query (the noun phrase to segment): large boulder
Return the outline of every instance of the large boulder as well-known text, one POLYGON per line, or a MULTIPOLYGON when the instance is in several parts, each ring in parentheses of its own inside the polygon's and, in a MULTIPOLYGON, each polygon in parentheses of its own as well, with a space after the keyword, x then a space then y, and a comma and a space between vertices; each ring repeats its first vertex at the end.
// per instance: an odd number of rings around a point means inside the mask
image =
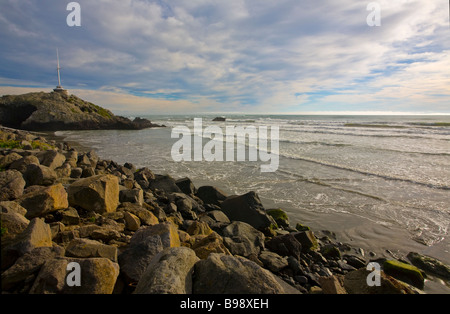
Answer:
POLYGON ((118 259, 122 274, 126 282, 131 283, 138 283, 141 277, 150 263, 153 257, 166 248, 175 247, 180 247, 180 241, 177 229, 172 223, 166 222, 150 226, 141 227, 133 236, 127 249, 119 255, 118 259))
MULTIPOLYGON (((4 156, 0 156, 0 168, 8 168, 14 162, 21 159, 23 157, 17 153, 13 152, 10 153, 4 156)), ((2 134, 1 132, 0 135, 2 134)))
POLYGON ((229 224, 230 222, 229 218, 220 210, 213 210, 207 212, 207 216, 211 218, 216 222, 220 223, 229 224))
POLYGON ((202 236, 198 237, 198 236, 194 239, 195 241, 192 246, 192 248, 200 259, 206 259, 210 254, 215 253, 222 253, 228 255, 233 255, 229 251, 225 245, 222 237, 215 232, 213 232, 206 237, 202 236))
POLYGON ((62 166, 66 160, 66 157, 62 154, 54 150, 49 150, 45 151, 42 151, 38 153, 36 157, 39 159, 40 164, 48 167, 53 170, 57 168, 62 166))
POLYGON ((239 221, 235 221, 223 229, 224 242, 226 246, 233 255, 238 255, 248 257, 252 255, 256 256, 259 255, 260 251, 264 249, 264 245, 265 237, 263 233, 257 230, 250 225, 244 222, 239 221))
POLYGON ((238 196, 231 196, 227 198, 221 203, 221 207, 222 211, 226 214, 231 221, 242 221, 247 223, 259 230, 264 231, 276 225, 275 220, 266 213, 262 204, 258 196, 255 192, 251 191, 251 192, 238 196))
POLYGON ((185 177, 186 178, 182 178, 175 181, 176 185, 179 187, 182 192, 188 195, 193 195, 195 194, 197 190, 194 185, 192 181, 189 178, 185 177))
POLYGON ((119 195, 119 200, 121 203, 126 202, 135 203, 139 205, 142 205, 144 201, 144 194, 142 189, 138 188, 135 188, 131 189, 124 189, 120 190, 119 195))
POLYGON ((221 202, 225 200, 227 196, 224 192, 217 188, 213 186, 202 186, 198 188, 196 195, 199 198, 206 204, 220 205, 221 202))
POLYGON ((299 291, 289 285, 273 274, 269 271, 261 267, 254 262, 242 257, 213 253, 207 259, 199 261, 195 265, 193 288, 193 294, 272 294, 299 293, 299 291))
POLYGON ((266 250, 261 252, 259 256, 259 260, 263 263, 264 267, 275 273, 279 272, 283 269, 287 267, 289 264, 286 257, 283 257, 274 252, 273 252, 266 250))
POLYGON ((406 285, 392 277, 387 275, 382 271, 380 271, 380 285, 373 285, 369 286, 367 283, 367 279, 370 274, 371 276, 371 271, 362 268, 360 269, 348 272, 344 277, 343 287, 344 287, 348 294, 415 294, 416 292, 406 285))
POLYGON ((55 171, 47 166, 34 164, 28 164, 24 172, 23 176, 28 186, 37 185, 47 185, 45 186, 51 185, 55 183, 57 179, 57 175, 55 171))
POLYGON ((395 278, 410 284, 420 289, 424 289, 424 278, 422 272, 416 267, 412 265, 408 264, 395 260, 386 260, 383 264, 383 268, 385 273, 395 278))
POLYGON ((168 175, 157 175, 154 179, 150 180, 149 181, 149 188, 153 190, 157 189, 163 191, 167 193, 182 193, 181 189, 176 185, 176 183, 175 179, 168 175))
POLYGON ((269 215, 274 219, 278 226, 279 227, 287 228, 290 226, 289 219, 289 218, 286 212, 281 209, 269 209, 265 212, 269 215))
POLYGON ((141 224, 146 225, 154 225, 159 223, 159 221, 157 217, 150 211, 150 209, 143 207, 145 203, 141 206, 137 204, 131 203, 129 203, 125 202, 127 203, 122 203, 119 208, 119 209, 125 211, 123 212, 128 212, 139 218, 141 224))
POLYGON ((159 253, 154 257, 142 276, 134 292, 136 294, 192 294, 192 275, 195 263, 200 260, 192 249, 185 247, 175 247, 173 248, 168 248, 159 253))
POLYGON ((168 198, 170 202, 176 205, 177 211, 181 214, 184 219, 194 219, 194 221, 197 217, 196 212, 200 210, 201 210, 198 203, 191 197, 183 193, 179 193, 173 192, 175 193, 169 193, 168 198))
POLYGON ((17 288, 21 289, 20 286, 29 277, 37 274, 41 267, 45 262, 54 258, 64 256, 64 249, 58 245, 54 247, 38 247, 20 257, 16 262, 16 263, 1 274, 1 279, 2 291, 11 291, 17 288))
POLYGON ((98 257, 107 258, 114 262, 117 262, 117 254, 118 250, 116 246, 107 245, 95 240, 85 239, 77 238, 79 239, 73 239, 68 245, 66 249, 66 256, 70 257, 85 258, 98 257))
POLYGON ((198 221, 192 221, 188 227, 186 231, 189 235, 193 236, 198 235, 206 235, 206 236, 212 233, 213 233, 213 231, 206 222, 198 221))
POLYGON ((94 176, 78 180, 70 185, 68 188, 68 192, 69 204, 72 206, 78 206, 82 208, 102 214, 102 213, 113 212, 116 210, 119 203, 119 182, 117 177, 113 175, 97 175, 94 176))
POLYGON ((43 221, 44 220, 37 218, 32 219, 24 231, 14 238, 13 242, 4 248, 2 248, 1 261, 1 266, 3 270, 9 267, 21 256, 28 252, 29 252, 38 247, 52 247, 52 236, 50 226, 43 221))
POLYGON ((27 210, 26 217, 30 219, 37 217, 41 217, 48 213, 62 209, 66 209, 69 205, 68 200, 67 193, 64 187, 60 182, 58 184, 47 187, 40 187, 24 195, 18 199, 18 203, 27 210))
POLYGON ((272 251, 282 256, 292 256, 300 261, 302 247, 293 234, 287 234, 285 235, 276 236, 266 243, 266 247, 272 251))
POLYGON ((292 233, 297 240, 299 241, 302 246, 303 250, 316 250, 320 247, 315 236, 313 232, 309 230, 305 230, 307 231, 301 231, 292 233))
POLYGON ((13 200, 21 196, 23 193, 26 183, 20 172, 16 170, 8 170, 4 171, 0 171, 0 201, 4 201, 13 200))
POLYGON ((344 288, 342 282, 340 282, 344 280, 339 280, 343 277, 337 277, 333 275, 334 276, 326 276, 328 277, 323 276, 319 278, 319 282, 322 289, 323 294, 347 294, 347 292, 344 288))
POLYGON ((29 220, 25 218, 26 209, 21 206, 15 201, 0 201, 1 225, 2 230, 1 241, 1 247, 7 247, 14 238, 25 230, 29 223, 29 220))
POLYGON ((2 213, 16 213, 20 214, 24 216, 26 215, 27 210, 14 201, 1 201, 0 204, 0 209, 2 213))
MULTIPOLYGON (((110 294, 113 292, 117 278, 119 274, 119 268, 118 264, 113 262, 109 259, 105 258, 88 258, 84 259, 61 257, 48 260, 41 268, 37 277, 33 285, 30 290, 30 294, 110 294), (79 264, 79 271, 80 285, 69 286, 66 279, 72 272, 76 272, 77 268, 68 268, 69 264, 73 262, 79 264)), ((78 275, 75 273, 74 276, 78 275)))
POLYGON ((2 233, 1 238, 2 246, 8 241, 12 239, 16 236, 24 231, 29 224, 29 220, 23 215, 13 211, 8 212, 0 212, 2 233))
POLYGON ((32 164, 36 165, 40 165, 39 160, 36 156, 32 155, 29 155, 13 162, 9 167, 10 170, 14 169, 19 171, 23 174, 26 170, 28 165, 32 164))

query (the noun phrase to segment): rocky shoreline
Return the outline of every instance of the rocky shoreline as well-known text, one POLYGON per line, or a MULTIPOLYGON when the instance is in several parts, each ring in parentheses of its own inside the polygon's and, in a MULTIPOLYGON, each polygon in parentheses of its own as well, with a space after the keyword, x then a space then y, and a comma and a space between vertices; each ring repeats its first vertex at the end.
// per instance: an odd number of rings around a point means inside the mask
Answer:
POLYGON ((121 165, 111 160, 103 160, 93 151, 77 151, 66 143, 49 140, 35 133, 0 127, 0 188, 2 268, 2 294, 80 293, 85 294, 326 294, 404 293, 411 294, 423 293, 425 278, 436 277, 450 284, 450 267, 435 259, 412 252, 405 259, 395 260, 379 259, 361 249, 337 241, 330 231, 314 231, 297 221, 294 227, 283 209, 265 209, 255 191, 240 195, 228 195, 213 186, 195 187, 189 178, 175 179, 171 176, 154 174, 149 168, 137 168, 129 163, 121 165), (367 281, 374 273, 367 269, 368 262, 376 262, 381 268, 379 285, 368 286, 367 281), (79 286, 69 284, 70 267, 75 263, 80 266, 82 282, 79 286))

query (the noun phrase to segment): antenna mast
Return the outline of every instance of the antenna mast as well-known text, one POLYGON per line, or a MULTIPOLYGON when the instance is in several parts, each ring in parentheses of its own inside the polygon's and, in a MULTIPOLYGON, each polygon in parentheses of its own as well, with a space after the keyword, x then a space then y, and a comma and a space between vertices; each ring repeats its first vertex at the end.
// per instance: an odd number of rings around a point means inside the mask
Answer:
POLYGON ((63 89, 62 85, 61 87, 60 70, 59 55, 58 48, 56 48, 57 60, 57 68, 58 80, 58 84, 56 88, 52 90, 55 92, 59 92, 64 94, 68 94, 67 90, 63 89))
POLYGON ((61 86, 60 74, 60 70, 59 55, 58 48, 56 48, 57 58, 57 66, 58 82, 58 86, 61 86))

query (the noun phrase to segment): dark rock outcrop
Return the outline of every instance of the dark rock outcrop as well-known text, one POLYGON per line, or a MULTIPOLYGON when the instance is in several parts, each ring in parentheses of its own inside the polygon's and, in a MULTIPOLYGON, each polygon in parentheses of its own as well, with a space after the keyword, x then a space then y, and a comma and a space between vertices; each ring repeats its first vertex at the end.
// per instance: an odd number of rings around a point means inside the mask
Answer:
POLYGON ((138 118, 131 120, 125 117, 115 115, 108 110, 89 102, 83 100, 73 95, 67 95, 60 93, 53 92, 49 93, 41 92, 36 93, 29 93, 21 95, 5 95, 0 98, 0 124, 9 127, 27 130, 42 131, 71 130, 117 129, 133 129, 135 130, 160 126, 146 119, 138 118))

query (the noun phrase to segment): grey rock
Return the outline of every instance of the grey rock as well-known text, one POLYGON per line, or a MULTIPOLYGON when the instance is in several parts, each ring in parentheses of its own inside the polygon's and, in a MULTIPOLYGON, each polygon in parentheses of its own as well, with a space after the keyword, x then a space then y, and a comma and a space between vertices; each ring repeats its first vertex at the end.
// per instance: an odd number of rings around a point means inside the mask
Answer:
POLYGON ((410 252, 407 257, 413 265, 421 269, 426 272, 440 277, 447 280, 450 280, 450 266, 445 264, 437 259, 424 255, 414 252, 410 252))
POLYGON ((149 180, 149 188, 153 190, 158 189, 163 191, 167 193, 174 193, 172 192, 179 193, 183 193, 180 189, 176 184, 175 179, 168 175, 159 175, 154 178, 155 179, 149 180))
POLYGON ((279 272, 283 269, 287 267, 289 264, 286 257, 281 257, 281 256, 273 252, 269 251, 265 250, 267 251, 262 251, 260 255, 259 256, 259 260, 263 263, 264 267, 275 273, 279 272))
POLYGON ((68 245, 66 249, 66 256, 70 257, 85 258, 98 257, 107 258, 114 262, 117 262, 117 247, 106 245, 94 240, 77 238, 79 239, 73 239, 68 245))
POLYGON ((29 224, 29 220, 22 215, 16 212, 12 211, 8 212, 0 212, 1 218, 1 226, 5 233, 1 236, 2 246, 3 246, 9 241, 19 234, 23 232, 29 224))
POLYGON ((341 253, 339 249, 336 245, 332 244, 326 244, 320 248, 320 252, 325 258, 330 259, 340 259, 341 257, 341 253))
POLYGON ((65 225, 78 225, 80 222, 80 217, 77 210, 75 208, 71 207, 68 208, 60 211, 59 212, 61 216, 61 222, 65 225))
POLYGON ((63 165, 66 160, 66 157, 62 154, 54 150, 45 150, 47 151, 42 151, 37 154, 37 158, 38 158, 41 165, 46 166, 51 169, 53 170, 63 165))
POLYGON ((306 250, 314 250, 318 249, 318 243, 313 232, 308 230, 309 231, 305 231, 297 232, 292 233, 295 237, 301 244, 303 249, 306 250))
POLYGON ((16 161, 22 159, 22 156, 15 152, 11 152, 5 156, 0 156, 0 168, 6 168, 10 167, 11 164, 16 161))
POLYGON ((231 196, 226 198, 221 204, 221 209, 227 216, 231 221, 240 221, 245 222, 249 224, 255 228, 262 231, 272 226, 276 225, 272 217, 267 215, 261 202, 259 198, 255 192, 250 192, 243 195, 237 196, 231 196))
POLYGON ((1 279, 2 291, 7 291, 13 289, 18 285, 24 281, 31 275, 35 274, 39 271, 41 267, 47 260, 52 259, 59 256, 59 257, 64 256, 64 249, 58 245, 54 247, 38 247, 20 257, 16 262, 16 263, 1 274, 1 279))
POLYGON ((134 292, 136 294, 192 294, 192 275, 195 263, 200 260, 192 249, 185 247, 174 247, 165 249, 154 257, 139 281, 134 292))
POLYGON ((122 203, 119 209, 132 214, 138 217, 140 221, 143 225, 153 225, 159 223, 158 219, 153 213, 153 212, 146 208, 137 204, 125 202, 126 203, 122 203))
POLYGON ((195 194, 197 190, 194 185, 192 181, 189 178, 185 177, 187 178, 182 178, 175 181, 176 185, 179 187, 182 192, 188 195, 193 195, 195 194))
POLYGON ((118 264, 113 262, 109 259, 105 258, 87 258, 85 259, 62 257, 49 260, 42 266, 36 279, 30 290, 30 294, 112 294, 119 272, 119 268, 118 264), (69 273, 76 271, 74 268, 68 267, 73 261, 79 265, 81 282, 81 286, 68 286, 66 279, 69 273))
POLYGON ((10 166, 9 168, 10 170, 14 169, 19 171, 23 174, 26 170, 28 165, 32 164, 36 165, 40 165, 39 160, 36 156, 32 155, 30 155, 22 158, 13 162, 10 166))
POLYGON ((30 219, 37 217, 41 217, 48 213, 67 208, 69 204, 68 205, 67 193, 64 186, 60 183, 46 187, 47 186, 38 186, 22 196, 17 200, 19 204, 27 210, 26 217, 30 219))
POLYGON ((74 207, 78 206, 88 210, 102 214, 103 213, 115 211, 119 203, 119 190, 118 177, 111 175, 97 175, 91 177, 78 180, 70 185, 67 190, 68 194, 68 198, 70 205, 74 207))
POLYGON ((95 174, 95 169, 93 167, 89 166, 82 168, 81 178, 86 178, 94 176, 96 173, 95 174))
POLYGON ((244 222, 235 221, 223 229, 224 244, 229 250, 232 254, 247 257, 251 255, 259 255, 260 251, 264 248, 264 243, 265 237, 263 233, 257 230, 250 225, 244 222))
POLYGON ((206 260, 199 261, 195 265, 195 273, 193 285, 193 294, 275 294, 298 293, 300 292, 289 285, 266 269, 247 259, 239 256, 232 256, 223 254, 211 253, 206 260))
POLYGON ((33 218, 30 222, 25 230, 16 237, 15 237, 13 242, 6 247, 2 249, 1 260, 1 264, 3 270, 9 267, 21 256, 28 252, 29 252, 38 247, 52 247, 52 236, 50 226, 43 221, 44 220, 37 218, 33 218))
POLYGON ((211 204, 220 206, 220 203, 226 199, 227 197, 225 193, 219 189, 215 187, 211 186, 202 186, 198 188, 196 195, 198 197, 206 204, 211 204))
POLYGON ((83 171, 83 169, 79 167, 75 167, 71 169, 70 177, 73 178, 81 178, 83 171))
POLYGON ((19 171, 15 170, 0 171, 0 201, 6 201, 13 200, 21 196, 23 193, 26 182, 19 171))
POLYGON ((127 249, 120 254, 118 258, 121 272, 126 282, 131 283, 138 283, 141 277, 150 263, 153 257, 166 248, 180 246, 180 240, 175 226, 170 223, 161 223, 159 224, 150 226, 142 227, 134 234, 127 249))
POLYGON ((221 223, 230 223, 230 221, 228 217, 220 210, 211 210, 213 211, 208 211, 207 214, 210 217, 215 221, 221 223))
POLYGON ((47 186, 55 183, 57 179, 57 175, 55 171, 48 167, 43 165, 29 164, 24 172, 23 176, 28 186, 37 185, 43 185, 47 186))
POLYGON ((349 255, 347 254, 343 256, 343 259, 350 265, 357 269, 365 267, 367 264, 367 262, 363 259, 359 257, 354 255, 349 255))
POLYGON ((276 236, 266 243, 266 247, 272 251, 282 256, 292 256, 300 260, 302 247, 295 237, 291 234, 276 236))
POLYGON ((144 190, 135 188, 133 189, 125 189, 120 191, 119 194, 119 200, 121 203, 126 202, 135 203, 141 205, 142 205, 144 201, 144 196, 143 191, 144 190))

